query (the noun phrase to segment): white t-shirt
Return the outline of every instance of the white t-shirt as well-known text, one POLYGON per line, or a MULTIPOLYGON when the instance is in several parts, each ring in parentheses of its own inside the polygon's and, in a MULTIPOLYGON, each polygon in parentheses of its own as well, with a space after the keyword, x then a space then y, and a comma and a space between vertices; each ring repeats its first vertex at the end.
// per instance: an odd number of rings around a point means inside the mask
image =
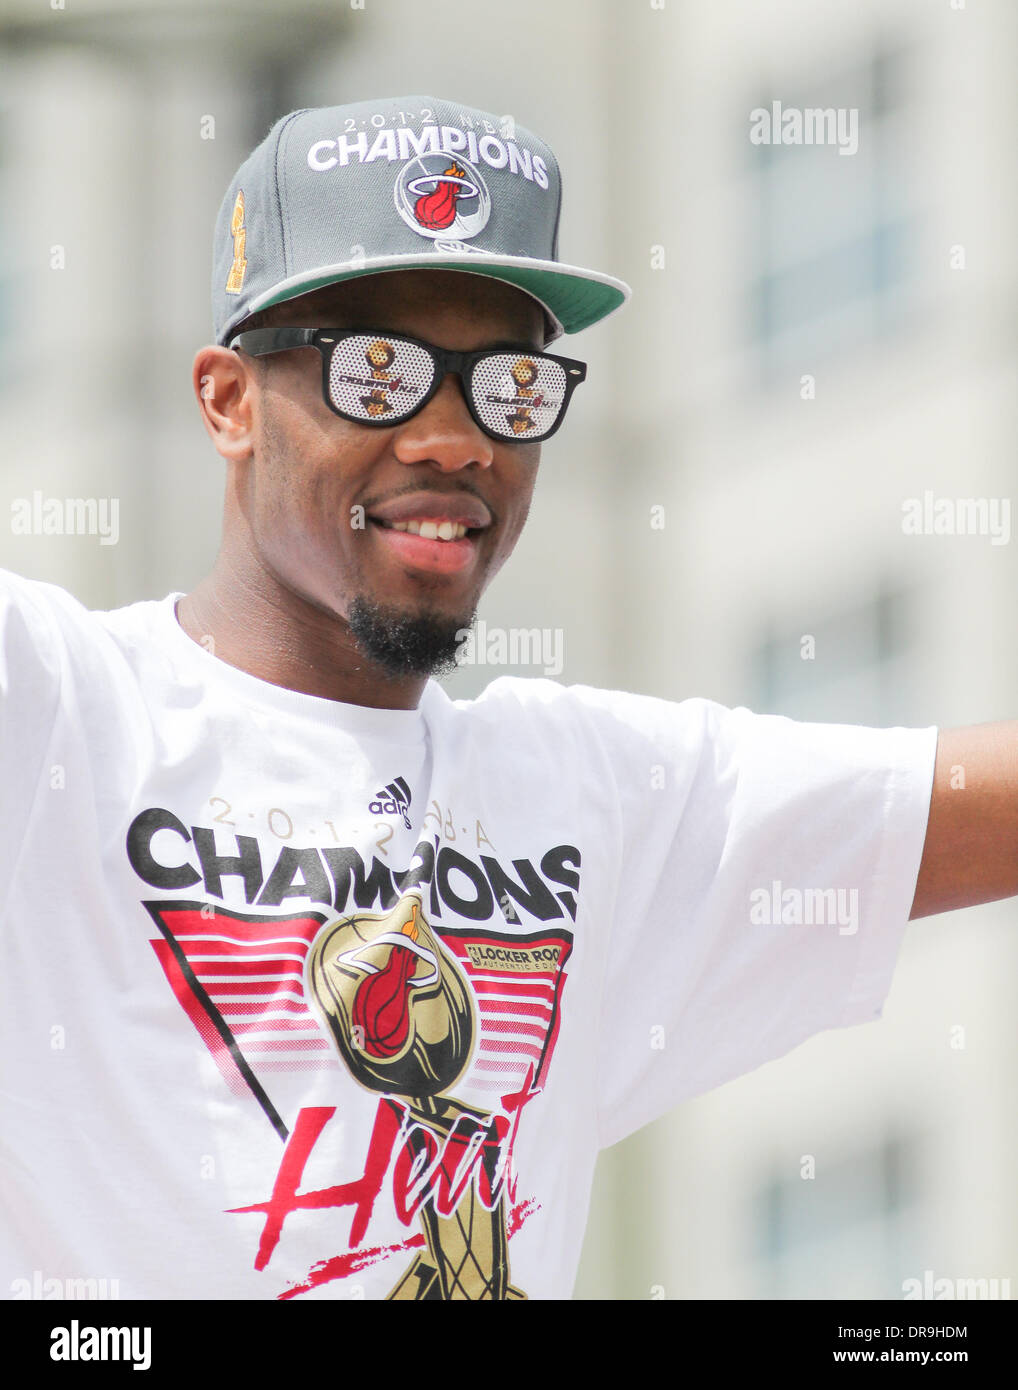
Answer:
POLYGON ((932 785, 937 730, 806 724, 692 697, 680 703, 540 679, 497 678, 477 700, 453 700, 432 680, 415 711, 348 705, 274 686, 225 663, 187 636, 174 617, 177 594, 108 612, 88 611, 63 589, 0 571, 0 1295, 26 1298, 85 1279, 115 1281, 120 1298, 569 1297, 575 1280, 596 1154, 682 1101, 780 1056, 817 1031, 878 1018, 914 896, 932 785))

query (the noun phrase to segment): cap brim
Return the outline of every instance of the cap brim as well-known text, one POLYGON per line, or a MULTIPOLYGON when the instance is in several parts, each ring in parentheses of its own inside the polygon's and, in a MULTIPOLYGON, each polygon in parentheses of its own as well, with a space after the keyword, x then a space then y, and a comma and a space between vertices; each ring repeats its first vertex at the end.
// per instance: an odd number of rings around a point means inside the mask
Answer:
MULTIPOLYGON (((244 317, 318 289, 363 276, 408 269, 443 269, 495 278, 511 284, 532 296, 546 309, 558 331, 575 334, 606 317, 628 301, 632 291, 625 282, 600 273, 554 261, 476 253, 449 253, 396 255, 344 262, 301 273, 278 283, 249 303, 244 317)), ((224 340, 235 330, 233 325, 223 332, 224 340)))

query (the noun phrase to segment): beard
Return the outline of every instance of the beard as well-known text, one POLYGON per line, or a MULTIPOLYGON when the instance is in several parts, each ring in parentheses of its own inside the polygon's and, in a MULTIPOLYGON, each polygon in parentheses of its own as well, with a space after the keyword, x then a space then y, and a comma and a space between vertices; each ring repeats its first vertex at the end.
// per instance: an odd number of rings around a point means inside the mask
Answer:
POLYGON ((476 617, 476 610, 463 617, 451 617, 427 610, 412 612, 394 606, 381 604, 363 596, 358 596, 349 604, 347 623, 360 651, 390 677, 422 676, 429 677, 448 673, 455 669, 460 648, 476 617))

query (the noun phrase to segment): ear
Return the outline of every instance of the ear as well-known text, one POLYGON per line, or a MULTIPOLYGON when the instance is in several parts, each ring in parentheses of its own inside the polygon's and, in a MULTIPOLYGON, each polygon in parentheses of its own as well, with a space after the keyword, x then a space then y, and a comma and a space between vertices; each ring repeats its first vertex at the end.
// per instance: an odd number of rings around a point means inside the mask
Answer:
POLYGON ((205 427, 217 451, 223 458, 233 462, 240 462, 252 457, 257 395, 257 381, 251 361, 236 351, 216 345, 209 345, 198 350, 193 365, 193 385, 205 427))

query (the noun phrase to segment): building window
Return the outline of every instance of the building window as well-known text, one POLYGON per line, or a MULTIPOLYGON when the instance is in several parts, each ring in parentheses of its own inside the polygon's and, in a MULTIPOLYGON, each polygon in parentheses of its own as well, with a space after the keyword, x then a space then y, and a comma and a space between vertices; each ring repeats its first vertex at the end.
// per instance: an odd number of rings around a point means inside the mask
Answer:
POLYGON ((871 341, 897 326, 908 298, 917 234, 917 204, 909 173, 914 162, 908 152, 910 107, 903 99, 907 54, 889 49, 877 53, 870 61, 819 84, 777 79, 756 95, 755 109, 770 112, 770 143, 748 144, 751 183, 747 229, 748 281, 746 307, 748 337, 755 346, 763 384, 794 369, 802 371, 835 352, 871 341), (777 132, 794 136, 794 113, 813 110, 841 113, 840 124, 825 131, 835 144, 777 143, 777 132), (857 144, 854 153, 840 153, 851 148, 854 118, 857 144), (773 107, 780 95, 781 120, 773 107))
POLYGON ((779 714, 804 721, 846 723, 883 727, 911 722, 910 646, 915 601, 911 593, 886 585, 881 586, 872 599, 828 614, 808 628, 796 630, 786 623, 769 625, 751 657, 748 684, 751 707, 758 713, 779 714))
POLYGON ((14 278, 15 271, 13 250, 14 245, 10 224, 10 211, 12 199, 10 164, 8 156, 9 130, 6 102, 0 94, 0 246, 8 249, 8 255, 0 258, 0 381, 10 381, 10 353, 14 326, 13 322, 14 278))
POLYGON ((903 1280, 913 1274, 919 1256, 921 1204, 913 1176, 919 1169, 916 1140, 893 1135, 862 1152, 845 1156, 833 1165, 823 1161, 812 1178, 796 1172, 770 1175, 752 1199, 752 1224, 755 1234, 758 1297, 763 1299, 902 1298, 903 1280))

